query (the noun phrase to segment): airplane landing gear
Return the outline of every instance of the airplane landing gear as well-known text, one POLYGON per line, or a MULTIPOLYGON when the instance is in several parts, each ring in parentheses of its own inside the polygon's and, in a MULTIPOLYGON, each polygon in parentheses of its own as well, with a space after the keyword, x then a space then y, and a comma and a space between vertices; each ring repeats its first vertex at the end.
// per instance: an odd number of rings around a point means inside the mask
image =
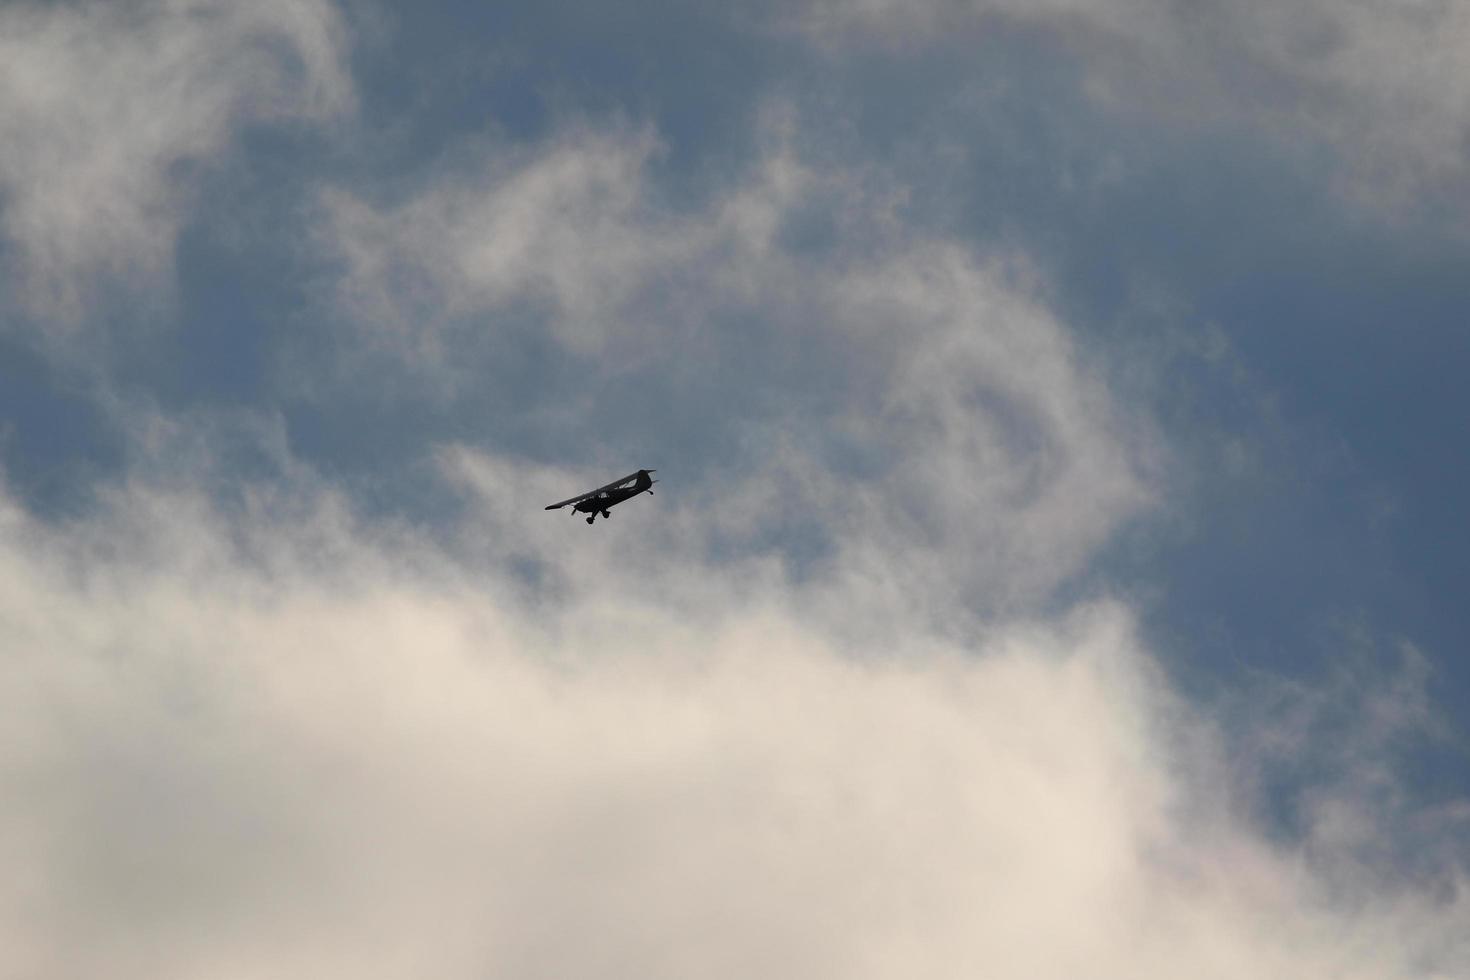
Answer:
POLYGON ((596 516, 595 514, 588 517, 586 521, 589 525, 593 525, 596 516))
POLYGON ((610 518, 610 511, 606 510, 602 510, 601 515, 605 520, 610 518))

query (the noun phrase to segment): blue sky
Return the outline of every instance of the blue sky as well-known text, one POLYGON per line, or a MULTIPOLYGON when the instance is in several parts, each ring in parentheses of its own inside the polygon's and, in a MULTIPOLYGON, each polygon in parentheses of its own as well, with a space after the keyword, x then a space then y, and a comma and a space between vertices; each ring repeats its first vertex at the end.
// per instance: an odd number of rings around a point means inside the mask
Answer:
POLYGON ((0 646, 7 652, 4 846, 26 869, 0 898, 0 934, 19 975, 215 975, 684 976, 698 962, 712 975, 1069 975, 1442 977, 1465 970, 1469 694, 1464 370, 1470 365, 1465 70, 1470 11, 1456 4, 1071 2, 704 4, 520 4, 143 1, 12 5, 0 11, 0 646), (590 529, 540 506, 639 466, 659 468, 660 489, 590 529))

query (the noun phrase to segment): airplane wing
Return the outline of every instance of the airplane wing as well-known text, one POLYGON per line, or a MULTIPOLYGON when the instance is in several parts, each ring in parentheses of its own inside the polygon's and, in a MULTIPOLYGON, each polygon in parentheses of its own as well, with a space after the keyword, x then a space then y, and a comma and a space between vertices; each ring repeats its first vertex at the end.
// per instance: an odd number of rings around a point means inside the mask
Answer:
POLYGON ((639 474, 636 472, 628 476, 595 489, 551 505, 546 506, 546 510, 558 509, 568 505, 575 504, 602 492, 623 486, 637 480, 639 474))
POLYGON ((590 492, 582 494, 548 506, 544 509, 549 510, 558 509, 565 506, 578 503, 599 491, 590 491, 590 492))

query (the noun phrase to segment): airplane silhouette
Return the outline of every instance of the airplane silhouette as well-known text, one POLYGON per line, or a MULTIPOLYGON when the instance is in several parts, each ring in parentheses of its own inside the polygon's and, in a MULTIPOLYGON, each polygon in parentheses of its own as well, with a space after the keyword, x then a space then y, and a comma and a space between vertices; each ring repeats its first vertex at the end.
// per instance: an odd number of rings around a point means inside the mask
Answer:
POLYGON ((604 519, 610 518, 609 508, 623 501, 645 492, 652 494, 651 485, 659 481, 651 479, 650 474, 657 470, 641 469, 633 474, 593 490, 548 506, 546 510, 558 509, 568 505, 573 505, 573 513, 580 512, 588 514, 587 523, 591 526, 599 512, 604 519))

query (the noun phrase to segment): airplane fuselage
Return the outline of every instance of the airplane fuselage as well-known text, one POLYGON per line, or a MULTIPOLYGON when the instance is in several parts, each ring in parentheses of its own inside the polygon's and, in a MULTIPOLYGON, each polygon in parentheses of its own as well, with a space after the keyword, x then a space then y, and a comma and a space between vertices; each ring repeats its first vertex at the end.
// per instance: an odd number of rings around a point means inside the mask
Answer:
POLYGON ((573 509, 578 512, 589 514, 588 523, 592 523, 598 513, 605 519, 610 517, 609 509, 619 503, 650 490, 653 482, 647 471, 640 471, 637 480, 630 486, 601 491, 595 495, 575 504, 573 509))

